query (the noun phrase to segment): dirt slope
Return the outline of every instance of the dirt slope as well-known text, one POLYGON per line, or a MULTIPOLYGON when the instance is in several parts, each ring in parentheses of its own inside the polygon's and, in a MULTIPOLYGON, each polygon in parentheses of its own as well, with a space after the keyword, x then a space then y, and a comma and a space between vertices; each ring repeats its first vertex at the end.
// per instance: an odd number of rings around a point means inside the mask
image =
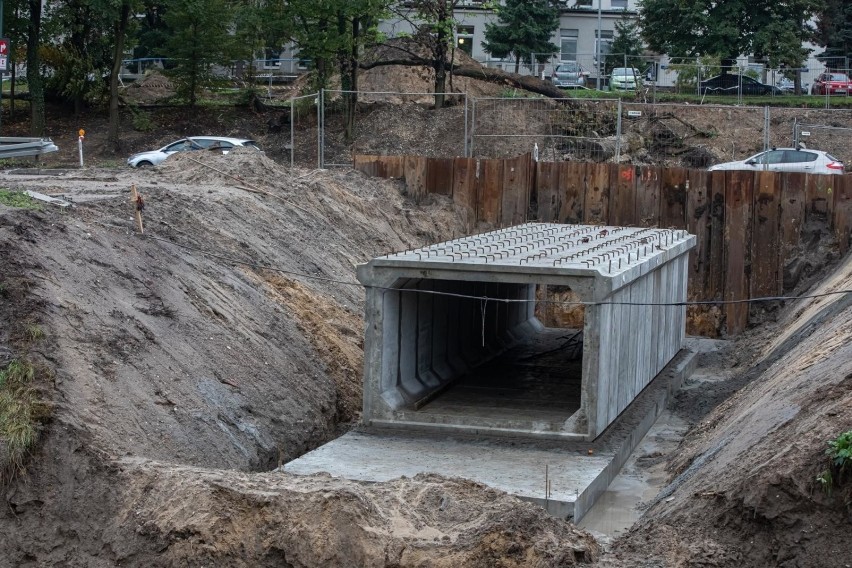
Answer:
MULTIPOLYGON (((712 412, 690 432, 669 468, 674 480, 658 497, 650 512, 615 549, 622 565, 846 567, 852 563, 852 540, 848 539, 852 516, 852 488, 848 483, 827 496, 815 479, 827 466, 826 441, 852 428, 852 299, 848 294, 804 301, 790 307, 778 324, 740 341, 732 355, 740 358, 741 376, 749 383, 712 412)), ((822 292, 852 289, 852 256, 815 291, 822 292)))
POLYGON ((2 184, 73 198, 75 209, 30 211, 0 206, 0 363, 23 356, 50 369, 36 385, 54 409, 23 477, 0 483, 0 566, 51 565, 98 566, 561 566, 592 561, 600 550, 592 537, 512 497, 469 482, 431 478, 367 485, 320 477, 302 478, 280 473, 245 473, 270 469, 331 438, 358 416, 361 395, 362 289, 354 280, 354 265, 381 253, 448 238, 470 224, 465 212, 443 199, 414 205, 393 183, 370 180, 353 171, 323 172, 285 169, 257 153, 235 153, 226 157, 199 153, 176 156, 155 170, 6 178, 2 184), (128 190, 135 183, 145 199, 145 236, 136 235, 128 190))

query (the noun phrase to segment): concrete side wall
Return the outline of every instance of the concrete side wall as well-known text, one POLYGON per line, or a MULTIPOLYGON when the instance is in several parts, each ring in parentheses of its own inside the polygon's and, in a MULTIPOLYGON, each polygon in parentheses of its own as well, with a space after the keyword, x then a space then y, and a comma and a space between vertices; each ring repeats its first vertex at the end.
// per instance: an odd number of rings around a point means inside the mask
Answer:
POLYGON ((367 289, 367 327, 365 335, 365 350, 364 421, 392 418, 394 411, 416 407, 440 391, 457 377, 498 355, 515 344, 524 336, 535 329, 534 302, 486 302, 461 296, 501 298, 513 300, 533 300, 535 293, 535 285, 485 282, 419 280, 405 280, 397 284, 398 290, 367 289))
POLYGON ((650 273, 613 293, 606 301, 612 304, 586 307, 583 373, 583 409, 588 425, 588 436, 590 440, 601 434, 671 360, 682 347, 685 336, 685 306, 649 306, 617 305, 621 303, 676 303, 686 301, 686 278, 688 266, 688 255, 684 254, 650 273))

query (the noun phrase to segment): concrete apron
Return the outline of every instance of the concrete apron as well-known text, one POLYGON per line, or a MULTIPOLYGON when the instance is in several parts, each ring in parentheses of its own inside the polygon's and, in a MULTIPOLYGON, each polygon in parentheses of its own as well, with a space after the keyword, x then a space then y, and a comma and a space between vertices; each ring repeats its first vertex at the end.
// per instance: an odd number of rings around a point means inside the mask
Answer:
POLYGON ((606 490, 633 451, 666 407, 669 399, 696 367, 696 356, 692 351, 682 350, 651 382, 605 432, 593 442, 583 442, 440 434, 432 432, 395 431, 387 428, 354 430, 284 465, 279 469, 291 474, 304 475, 326 472, 334 476, 358 481, 378 482, 425 473, 470 479, 542 506, 553 516, 579 521, 606 490))

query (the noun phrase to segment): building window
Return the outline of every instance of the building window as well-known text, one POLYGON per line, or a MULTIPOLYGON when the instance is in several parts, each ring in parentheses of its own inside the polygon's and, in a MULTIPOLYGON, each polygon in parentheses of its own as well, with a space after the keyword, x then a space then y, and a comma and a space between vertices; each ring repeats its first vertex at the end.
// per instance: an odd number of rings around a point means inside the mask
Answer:
POLYGON ((598 38, 598 30, 595 31, 596 43, 596 56, 598 52, 598 42, 600 45, 600 54, 602 59, 606 57, 606 55, 610 53, 612 43, 614 38, 614 34, 613 30, 601 30, 600 34, 600 38, 598 38))
POLYGON ((576 0, 575 3, 575 8, 581 8, 592 7, 592 0, 576 0))
POLYGON ((577 58, 578 29, 560 29, 560 61, 576 61, 577 58))
POLYGON ((472 56, 474 33, 474 26, 461 26, 457 26, 456 48, 461 50, 472 56))
POLYGON ((283 50, 280 48, 275 49, 271 48, 265 48, 264 53, 264 57, 262 67, 266 69, 276 69, 280 67, 281 63, 280 59, 283 50))
POLYGON ((627 10, 628 6, 628 4, 627 0, 611 0, 611 8, 614 9, 620 9, 627 10))

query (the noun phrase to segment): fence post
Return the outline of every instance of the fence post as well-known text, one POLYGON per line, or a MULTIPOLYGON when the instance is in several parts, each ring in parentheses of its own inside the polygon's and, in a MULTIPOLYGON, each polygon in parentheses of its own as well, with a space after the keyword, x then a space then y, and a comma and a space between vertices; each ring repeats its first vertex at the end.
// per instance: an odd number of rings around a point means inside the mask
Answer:
POLYGON ((794 116, 793 127, 793 147, 797 149, 799 148, 798 118, 794 116))
POLYGON ((617 105, 617 125, 616 144, 615 153, 616 163, 620 163, 620 159, 622 140, 622 115, 623 111, 621 98, 619 97, 617 105))
POLYGON ((463 156, 468 158, 468 94, 466 91, 464 94, 464 151, 463 156))
POLYGON ((764 151, 768 150, 770 145, 770 110, 769 106, 764 106, 764 151))
POLYGON ((473 97, 472 101, 471 112, 471 128, 469 150, 471 154, 467 157, 474 158, 474 147, 476 127, 476 109, 477 99, 473 97))
POLYGON ((294 144, 294 132, 295 110, 295 103, 294 105, 295 98, 291 98, 290 101, 290 161, 290 167, 293 168, 294 164, 294 153, 295 149, 294 144))
POLYGON ((317 103, 317 143, 319 146, 317 149, 317 168, 322 169, 325 164, 325 156, 323 156, 323 152, 325 152, 325 89, 320 89, 319 101, 317 103))

